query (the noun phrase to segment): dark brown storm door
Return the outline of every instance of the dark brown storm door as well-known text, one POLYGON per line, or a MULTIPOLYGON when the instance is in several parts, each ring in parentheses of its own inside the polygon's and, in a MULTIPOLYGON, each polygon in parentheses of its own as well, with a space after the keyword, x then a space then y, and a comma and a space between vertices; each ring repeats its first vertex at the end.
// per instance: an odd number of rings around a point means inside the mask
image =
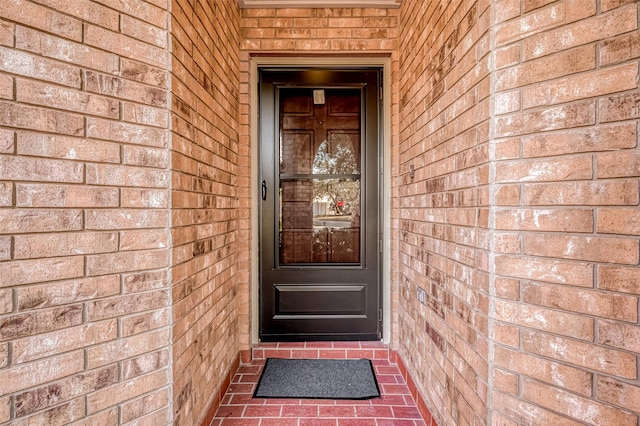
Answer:
POLYGON ((380 90, 380 70, 282 70, 264 69, 260 72, 261 210, 260 277, 260 337, 262 341, 357 340, 377 340, 381 332, 380 268, 379 179, 381 175, 379 140, 380 90))

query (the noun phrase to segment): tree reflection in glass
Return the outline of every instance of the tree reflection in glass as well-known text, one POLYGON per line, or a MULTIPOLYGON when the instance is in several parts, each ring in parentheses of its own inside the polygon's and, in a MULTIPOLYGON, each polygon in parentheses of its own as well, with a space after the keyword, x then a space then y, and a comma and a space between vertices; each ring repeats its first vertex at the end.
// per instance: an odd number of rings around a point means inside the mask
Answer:
POLYGON ((323 105, 313 105, 304 91, 292 88, 290 93, 283 94, 281 108, 280 159, 280 264, 329 263, 347 263, 352 264, 360 262, 361 192, 361 165, 360 94, 351 90, 327 91, 327 103, 323 105))
MULTIPOLYGON (((314 219, 313 223, 314 235, 313 250, 315 262, 339 262, 354 263, 359 262, 360 216, 360 178, 339 178, 337 179, 313 179, 314 205, 314 219)), ((317 175, 358 175, 360 171, 360 163, 356 155, 352 138, 358 138, 359 134, 338 132, 332 132, 326 140, 319 147, 313 160, 313 173, 317 175)))

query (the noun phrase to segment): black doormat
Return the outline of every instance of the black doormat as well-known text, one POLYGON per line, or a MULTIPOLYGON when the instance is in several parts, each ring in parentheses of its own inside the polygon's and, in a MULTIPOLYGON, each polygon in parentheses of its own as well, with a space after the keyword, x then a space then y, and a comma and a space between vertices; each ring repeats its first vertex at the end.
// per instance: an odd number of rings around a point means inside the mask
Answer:
POLYGON ((348 360, 324 359, 290 359, 268 358, 253 396, 257 398, 288 398, 311 399, 350 399, 359 400, 380 397, 380 392, 371 361, 367 359, 348 360))

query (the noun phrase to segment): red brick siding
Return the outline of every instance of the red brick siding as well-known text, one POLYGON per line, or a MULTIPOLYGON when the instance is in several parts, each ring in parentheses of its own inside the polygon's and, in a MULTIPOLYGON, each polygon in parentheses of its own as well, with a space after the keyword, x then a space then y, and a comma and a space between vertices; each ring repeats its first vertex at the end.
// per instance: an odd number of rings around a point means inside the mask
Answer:
POLYGON ((640 92, 638 88, 638 4, 634 1, 517 1, 503 1, 495 21, 494 130, 493 174, 494 178, 495 304, 493 424, 563 423, 636 425, 640 416, 638 371, 639 339, 637 275, 639 262, 638 183, 640 158, 637 147, 640 92), (497 243, 510 239, 509 249, 497 243))
POLYGON ((241 27, 242 40, 241 49, 252 52, 311 53, 333 52, 369 54, 380 51, 390 53, 396 49, 398 9, 336 8, 329 9, 243 9, 241 27))
POLYGON ((490 74, 489 1, 403 1, 400 16, 400 60, 398 73, 400 80, 400 145, 393 150, 395 167, 393 178, 394 201, 392 214, 398 253, 393 265, 399 288, 399 323, 398 350, 438 424, 486 424, 489 380, 489 203, 489 174, 490 74), (417 291, 424 292, 424 303, 419 302, 417 291))
POLYGON ((235 1, 196 2, 184 0, 172 0, 172 7, 172 175, 171 207, 173 324, 173 393, 174 423, 180 425, 198 425, 205 418, 210 407, 218 403, 225 379, 232 369, 240 351, 239 314, 248 312, 250 306, 238 302, 239 281, 236 263, 240 257, 239 234, 241 214, 238 189, 241 163, 239 143, 239 8, 235 1))
POLYGON ((165 1, 125 3, 114 1, 29 1, 5 0, 0 12, 0 423, 58 424, 80 420, 93 424, 138 421, 155 424, 170 422, 170 292, 167 266, 169 262, 168 84, 168 17, 165 1))

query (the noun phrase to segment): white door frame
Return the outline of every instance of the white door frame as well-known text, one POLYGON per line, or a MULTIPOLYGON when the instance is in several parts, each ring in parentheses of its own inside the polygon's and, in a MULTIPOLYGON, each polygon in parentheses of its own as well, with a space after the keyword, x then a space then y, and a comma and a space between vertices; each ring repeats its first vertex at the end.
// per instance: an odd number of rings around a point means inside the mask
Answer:
POLYGON ((260 67, 273 67, 292 68, 335 67, 343 69, 350 68, 375 67, 381 68, 383 72, 383 102, 382 159, 382 206, 380 218, 383 233, 382 274, 381 278, 382 292, 383 326, 382 339, 384 343, 391 343, 391 288, 390 217, 391 193, 391 57, 334 57, 252 56, 250 62, 250 131, 251 153, 251 292, 250 296, 251 304, 250 344, 259 344, 259 195, 259 144, 258 131, 259 127, 258 112, 258 72, 260 67))

